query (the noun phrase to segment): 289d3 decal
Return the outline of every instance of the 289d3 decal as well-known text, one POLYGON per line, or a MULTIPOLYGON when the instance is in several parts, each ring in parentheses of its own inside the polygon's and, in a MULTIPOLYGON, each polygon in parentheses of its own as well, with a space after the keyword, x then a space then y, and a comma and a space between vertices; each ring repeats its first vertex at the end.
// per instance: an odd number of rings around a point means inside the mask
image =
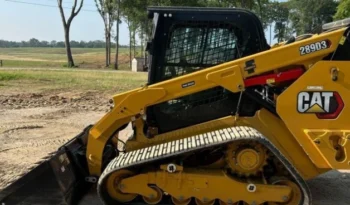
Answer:
POLYGON ((330 47, 331 45, 329 40, 324 40, 322 41, 313 43, 303 46, 299 48, 300 54, 300 55, 304 55, 312 53, 318 51, 326 49, 330 47))
POLYGON ((299 113, 308 114, 316 114, 316 116, 320 119, 333 119, 337 118, 343 109, 344 105, 344 103, 341 97, 338 92, 332 91, 303 91, 298 94, 297 105, 297 109, 299 113))

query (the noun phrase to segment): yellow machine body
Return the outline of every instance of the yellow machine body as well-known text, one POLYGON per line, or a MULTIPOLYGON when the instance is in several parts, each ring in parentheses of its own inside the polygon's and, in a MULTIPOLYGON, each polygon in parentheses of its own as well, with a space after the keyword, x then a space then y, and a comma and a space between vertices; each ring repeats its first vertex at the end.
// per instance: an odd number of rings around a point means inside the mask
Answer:
MULTIPOLYGON (((344 36, 347 29, 342 28, 332 31, 323 33, 289 44, 281 44, 266 51, 225 63, 189 74, 113 96, 114 108, 105 116, 90 130, 86 156, 88 160, 89 170, 92 175, 100 176, 102 172, 101 166, 103 149, 115 130, 130 122, 136 131, 127 141, 125 147, 127 152, 137 152, 143 149, 149 149, 172 142, 198 135, 202 136, 217 132, 222 129, 246 126, 253 128, 275 146, 278 150, 291 164, 305 181, 333 169, 350 169, 350 152, 350 127, 348 116, 350 109, 347 105, 350 100, 350 77, 349 62, 333 60, 326 61, 322 60, 344 43, 344 36), (254 116, 248 117, 232 115, 157 135, 151 138, 145 136, 143 130, 146 107, 211 88, 216 86, 220 86, 234 93, 240 93, 245 91, 245 80, 257 76, 267 73, 278 73, 289 69, 294 66, 302 66, 306 72, 287 88, 282 94, 275 97, 278 117, 263 108, 256 112, 254 116), (304 55, 299 54, 300 48, 327 40, 330 47, 304 55), (250 72, 250 68, 246 66, 246 62, 254 60, 254 72, 250 72), (190 82, 195 82, 193 86, 184 89, 181 85, 190 82)), ((177 172, 169 174, 166 169, 167 164, 162 165, 156 170, 149 170, 139 174, 129 174, 129 178, 119 181, 123 188, 116 192, 112 181, 122 176, 116 173, 109 178, 107 191, 116 199, 130 201, 140 194, 148 204, 157 204, 163 195, 163 191, 171 195, 173 203, 177 205, 187 205, 192 197, 196 199, 197 204, 213 205, 216 198, 222 204, 271 204, 298 205, 301 198, 301 193, 293 182, 277 177, 276 181, 268 182, 260 179, 255 187, 260 191, 253 194, 247 190, 250 181, 240 182, 239 178, 232 179, 220 168, 227 167, 241 175, 251 176, 260 171, 267 158, 257 147, 240 149, 240 145, 233 143, 227 152, 226 158, 217 161, 205 169, 187 168, 177 164, 177 172), (238 194, 233 196, 223 191, 235 186, 238 194)), ((275 79, 267 79, 267 83, 274 84, 275 79)), ((113 141, 117 147, 118 141, 114 137, 113 141)))
POLYGON ((349 96, 347 68, 348 62, 329 61, 325 62, 319 60, 336 49, 343 36, 345 29, 340 29, 335 31, 318 35, 296 43, 273 49, 234 61, 230 62, 150 86, 137 89, 114 96, 114 108, 95 125, 90 131, 87 155, 89 162, 90 173, 97 175, 101 174, 101 160, 103 148, 114 130, 133 119, 136 125, 142 123, 140 116, 144 114, 147 106, 210 88, 219 85, 233 92, 239 92, 244 90, 243 80, 252 76, 279 69, 283 70, 291 65, 303 65, 308 68, 307 72, 282 94, 277 100, 277 111, 282 119, 276 119, 264 110, 259 111, 254 118, 239 118, 229 117, 178 130, 149 139, 143 136, 142 132, 136 133, 136 138, 127 142, 127 150, 129 151, 173 140, 182 137, 186 137, 209 130, 214 130, 218 128, 244 124, 253 126, 274 142, 289 159, 293 161, 298 170, 303 173, 305 178, 311 178, 330 169, 348 168, 347 155, 347 135, 350 128, 345 114, 350 112, 345 105, 338 118, 331 120, 319 120, 315 114, 298 113, 297 108, 298 93, 304 91, 312 91, 312 86, 323 89, 318 91, 337 91, 345 103, 349 96), (298 50, 300 46, 317 42, 324 39, 329 39, 332 43, 331 47, 305 56, 299 56, 298 50), (338 145, 344 149, 341 161, 335 159, 338 153, 331 141, 336 135, 338 139, 338 145), (252 74, 248 74, 243 63, 251 59, 255 59, 256 71, 252 74), (184 89, 180 86, 188 81, 195 81, 197 85, 184 89), (338 81, 332 81, 332 68, 336 68, 339 76, 338 81), (323 143, 314 143, 319 141, 323 143))

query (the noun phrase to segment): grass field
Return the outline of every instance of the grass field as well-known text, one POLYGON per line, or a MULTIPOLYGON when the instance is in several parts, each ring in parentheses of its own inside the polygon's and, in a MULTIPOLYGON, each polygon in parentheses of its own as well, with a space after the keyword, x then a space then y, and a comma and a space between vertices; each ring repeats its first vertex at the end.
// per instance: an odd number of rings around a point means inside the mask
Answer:
MULTIPOLYGON (((64 48, 0 48, 0 58, 3 62, 3 67, 63 67, 67 64, 66 59, 66 54, 64 48)), ((76 65, 81 68, 104 68, 105 62, 105 48, 72 48, 73 57, 76 65)), ((120 48, 119 59, 119 65, 121 70, 129 70, 129 53, 127 48, 120 48)), ((114 57, 115 53, 114 49, 112 49, 112 64, 114 64, 114 57)))
POLYGON ((115 71, 107 70, 101 71, 95 70, 73 69, 68 68, 52 69, 40 68, 42 69, 26 68, 17 69, 15 68, 0 68, 0 90, 16 88, 22 87, 30 89, 50 90, 54 89, 67 90, 79 90, 83 91, 92 90, 100 91, 110 93, 117 93, 139 87, 146 83, 147 73, 136 73, 128 71, 115 71))

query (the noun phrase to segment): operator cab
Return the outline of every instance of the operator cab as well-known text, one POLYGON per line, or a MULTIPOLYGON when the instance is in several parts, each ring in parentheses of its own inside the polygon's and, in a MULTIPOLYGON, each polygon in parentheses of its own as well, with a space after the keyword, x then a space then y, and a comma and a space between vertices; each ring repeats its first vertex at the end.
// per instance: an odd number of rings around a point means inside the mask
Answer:
MULTIPOLYGON (((258 17, 253 13, 247 10, 232 8, 205 8, 183 7, 148 7, 148 17, 153 20, 153 28, 150 41, 147 46, 147 50, 149 54, 149 66, 148 85, 152 84, 190 73, 260 52, 270 48, 266 41, 262 25, 258 17)), ((147 125, 144 131, 150 135, 155 135, 226 116, 235 113, 238 96, 228 91, 221 87, 214 88, 155 105, 147 108, 147 125)), ((240 114, 245 115, 254 115, 256 108, 256 104, 249 102, 244 102, 245 105, 240 114)), ((244 96, 242 100, 246 100, 244 96)))
POLYGON ((175 7, 148 7, 148 17, 153 19, 153 27, 148 52, 149 52, 151 61, 149 66, 150 70, 149 80, 149 84, 153 84, 165 80, 201 69, 229 61, 269 49, 269 46, 266 41, 261 23, 257 16, 253 13, 247 10, 233 8, 229 9, 217 8, 175 7))

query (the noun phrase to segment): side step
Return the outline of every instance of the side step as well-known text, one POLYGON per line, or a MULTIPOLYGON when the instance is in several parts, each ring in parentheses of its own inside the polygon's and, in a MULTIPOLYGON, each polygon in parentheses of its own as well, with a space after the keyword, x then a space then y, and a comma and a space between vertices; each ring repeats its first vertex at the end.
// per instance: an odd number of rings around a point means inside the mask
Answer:
POLYGON ((76 204, 87 191, 92 184, 85 182, 86 170, 86 163, 85 154, 87 135, 92 125, 90 125, 84 129, 84 131, 61 147, 55 152, 49 155, 37 166, 4 189, 0 193, 0 205, 27 205, 31 205, 64 204, 76 204))

